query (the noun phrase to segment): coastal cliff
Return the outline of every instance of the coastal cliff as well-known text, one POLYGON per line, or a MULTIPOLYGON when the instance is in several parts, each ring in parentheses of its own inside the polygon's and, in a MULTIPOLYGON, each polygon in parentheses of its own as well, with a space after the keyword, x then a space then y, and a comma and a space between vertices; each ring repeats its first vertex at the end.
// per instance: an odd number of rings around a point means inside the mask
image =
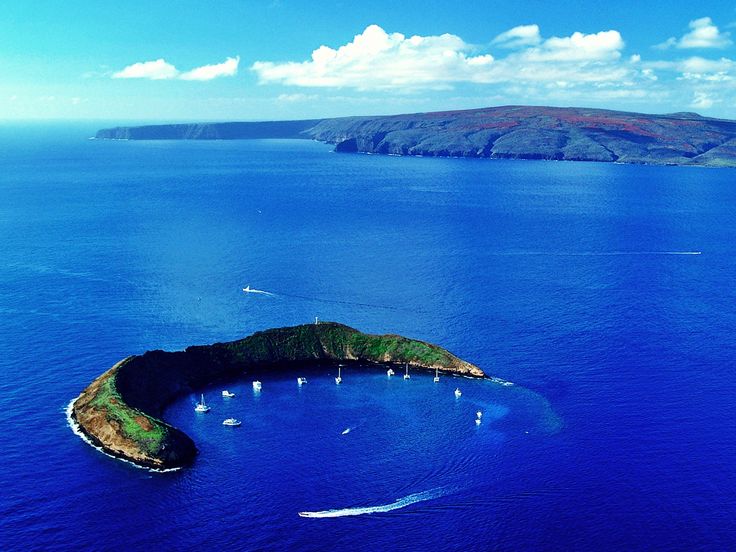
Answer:
POLYGON ((335 151, 415 156, 561 160, 663 165, 687 165, 717 167, 736 167, 736 121, 703 117, 695 113, 677 113, 657 115, 597 109, 532 106, 503 106, 480 109, 385 116, 351 117, 298 121, 251 123, 219 123, 183 125, 156 125, 141 127, 120 127, 98 131, 96 138, 141 140, 172 139, 310 138, 335 145, 335 151))
POLYGON ((193 460, 197 451, 195 444, 186 434, 161 419, 164 408, 178 397, 219 380, 252 374, 286 371, 302 363, 353 361, 357 363, 408 364, 416 368, 474 377, 486 377, 481 368, 460 359, 438 346, 396 335, 369 335, 339 323, 319 323, 266 330, 237 341, 203 346, 194 346, 178 352, 151 351, 122 360, 90 384, 71 405, 71 417, 80 432, 94 445, 111 455, 144 467, 162 470, 185 466, 193 460))

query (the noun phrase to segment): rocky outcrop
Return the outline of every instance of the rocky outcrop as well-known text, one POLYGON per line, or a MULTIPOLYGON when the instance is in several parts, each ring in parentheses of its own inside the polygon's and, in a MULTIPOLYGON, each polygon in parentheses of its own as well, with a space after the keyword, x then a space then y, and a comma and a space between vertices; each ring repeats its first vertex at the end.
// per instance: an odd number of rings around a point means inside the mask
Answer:
POLYGON ((303 132, 314 126, 320 120, 302 120, 298 121, 242 122, 207 123, 177 124, 151 125, 128 127, 117 127, 98 130, 94 138, 99 139, 126 140, 222 140, 245 139, 310 139, 303 132))
POLYGON ((111 455, 152 469, 170 469, 188 465, 196 456, 196 445, 186 434, 161 419, 164 408, 178 397, 223 378, 292 369, 296 365, 317 362, 327 363, 340 362, 399 364, 409 363, 412 367, 476 377, 486 376, 481 369, 432 344, 395 335, 369 335, 338 323, 321 323, 267 330, 233 342, 191 347, 179 352, 152 351, 122 360, 90 384, 72 404, 71 417, 78 428, 92 443, 111 455))

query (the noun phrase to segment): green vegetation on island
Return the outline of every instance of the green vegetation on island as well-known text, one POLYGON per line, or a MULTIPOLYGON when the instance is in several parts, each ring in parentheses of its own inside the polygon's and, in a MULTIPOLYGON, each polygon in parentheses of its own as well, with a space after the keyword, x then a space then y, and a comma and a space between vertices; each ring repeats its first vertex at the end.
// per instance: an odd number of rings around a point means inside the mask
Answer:
POLYGON ((416 368, 475 377, 486 377, 482 370, 438 346, 396 335, 368 335, 341 324, 325 322, 261 331, 241 340, 204 346, 194 346, 178 352, 151 351, 122 360, 90 384, 73 403, 71 414, 80 431, 94 444, 109 454, 148 468, 165 469, 181 467, 191 462, 196 454, 196 445, 185 433, 160 419, 164 408, 178 397, 219 380, 258 373, 284 371, 303 364, 347 362, 394 365, 407 363, 416 368))

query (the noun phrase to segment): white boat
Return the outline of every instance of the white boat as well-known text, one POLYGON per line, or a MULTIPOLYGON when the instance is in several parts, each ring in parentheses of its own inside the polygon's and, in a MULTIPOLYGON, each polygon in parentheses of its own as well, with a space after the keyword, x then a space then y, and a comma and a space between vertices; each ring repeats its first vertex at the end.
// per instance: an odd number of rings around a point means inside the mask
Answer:
POLYGON ((438 373, 438 368, 436 368, 436 371, 434 379, 433 378, 434 383, 438 383, 440 380, 438 373))
POLYGON ((252 386, 254 391, 261 391, 262 387, 262 383, 259 381, 257 380, 252 382, 252 386))
POLYGON ((302 377, 298 377, 297 380, 298 386, 300 386, 300 388, 303 384, 307 383, 307 379, 302 377))
POLYGON ((483 414, 480 410, 476 412, 477 419, 481 419, 483 414))
POLYGON ((335 383, 337 384, 341 384, 342 380, 341 375, 341 366, 343 365, 339 365, 338 368, 338 375, 335 379, 335 383))
POLYGON ((403 377, 404 380, 410 379, 410 376, 408 370, 408 363, 405 363, 405 369, 406 369, 405 373, 403 377))
POLYGON ((200 402, 197 403, 195 407, 195 411, 199 413, 205 413, 210 411, 210 407, 206 405, 203 394, 202 393, 200 402))
POLYGON ((223 390, 222 393, 222 397, 225 398, 231 398, 235 396, 235 393, 233 393, 228 390, 223 390))
POLYGON ((456 398, 460 398, 462 394, 461 390, 458 388, 455 389, 454 394, 456 398))
POLYGON ((475 422, 477 426, 481 424, 481 418, 476 418, 475 422))
POLYGON ((394 375, 395 373, 393 369, 389 368, 387 371, 387 376, 390 377, 394 375))
POLYGON ((241 421, 234 418, 228 418, 223 421, 222 424, 226 426, 236 427, 240 426, 242 422, 241 421))

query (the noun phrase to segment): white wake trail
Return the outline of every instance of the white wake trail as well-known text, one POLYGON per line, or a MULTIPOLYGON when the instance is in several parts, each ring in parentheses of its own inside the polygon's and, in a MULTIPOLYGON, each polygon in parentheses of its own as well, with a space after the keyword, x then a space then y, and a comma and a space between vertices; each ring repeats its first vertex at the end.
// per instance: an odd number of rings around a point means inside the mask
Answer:
POLYGON ((350 516, 354 516, 377 513, 384 513, 403 508, 416 503, 435 499, 447 494, 447 491, 441 488, 437 488, 426 491, 412 494, 396 500, 395 502, 388 504, 374 506, 337 509, 311 512, 299 512, 299 517, 316 518, 332 518, 350 516))

